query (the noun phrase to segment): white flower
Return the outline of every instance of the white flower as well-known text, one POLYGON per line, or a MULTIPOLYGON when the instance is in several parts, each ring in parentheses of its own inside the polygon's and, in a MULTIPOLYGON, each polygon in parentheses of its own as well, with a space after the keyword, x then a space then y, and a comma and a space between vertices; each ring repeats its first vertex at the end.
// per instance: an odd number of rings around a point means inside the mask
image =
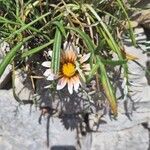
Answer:
MULTIPOLYGON (((89 72, 91 68, 90 69, 90 64, 84 63, 89 59, 90 55, 91 54, 78 55, 79 51, 79 48, 71 44, 72 43, 65 42, 64 45, 64 49, 62 53, 61 52, 60 65, 59 75, 54 74, 51 68, 51 63, 50 61, 46 61, 42 63, 43 66, 49 68, 44 72, 44 76, 48 79, 46 80, 54 80, 58 79, 57 88, 57 90, 60 90, 63 89, 67 84, 69 93, 72 94, 74 89, 77 92, 81 83, 81 78, 84 82, 85 80, 85 74, 86 76, 89 72)), ((51 55, 51 52, 49 52, 49 55, 51 55)))

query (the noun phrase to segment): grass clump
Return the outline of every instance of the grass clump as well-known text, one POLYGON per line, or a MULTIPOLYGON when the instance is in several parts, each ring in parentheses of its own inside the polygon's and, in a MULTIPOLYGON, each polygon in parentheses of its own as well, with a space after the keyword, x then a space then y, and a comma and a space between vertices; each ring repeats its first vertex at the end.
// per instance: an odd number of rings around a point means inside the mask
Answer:
MULTIPOLYGON (((111 1, 105 0, 95 0, 91 1, 87 0, 39 0, 0 0, 0 35, 4 41, 8 42, 10 46, 10 50, 3 59, 0 65, 0 77, 9 63, 14 63, 13 70, 16 70, 18 67, 24 69, 29 63, 33 65, 42 64, 49 57, 44 55, 46 53, 52 50, 51 66, 53 73, 58 74, 60 70, 61 59, 61 55, 64 43, 67 41, 80 48, 79 54, 90 53, 90 57, 89 61, 91 68, 90 72, 86 77, 85 85, 94 79, 96 82, 96 87, 95 91, 99 93, 103 91, 105 94, 109 104, 111 112, 114 116, 117 116, 117 102, 114 84, 111 79, 115 76, 114 69, 115 66, 120 66, 123 70, 123 78, 127 80, 126 84, 128 84, 128 73, 127 58, 123 50, 122 43, 120 37, 123 31, 126 30, 128 31, 134 45, 135 43, 129 19, 127 14, 126 5, 122 0, 111 1), (114 55, 118 56, 116 60, 113 59, 114 55), (126 22, 128 25, 128 30, 124 24, 126 22)), ((32 72, 36 72, 34 66, 30 71, 32 72)), ((82 79, 82 74, 80 74, 82 79)))

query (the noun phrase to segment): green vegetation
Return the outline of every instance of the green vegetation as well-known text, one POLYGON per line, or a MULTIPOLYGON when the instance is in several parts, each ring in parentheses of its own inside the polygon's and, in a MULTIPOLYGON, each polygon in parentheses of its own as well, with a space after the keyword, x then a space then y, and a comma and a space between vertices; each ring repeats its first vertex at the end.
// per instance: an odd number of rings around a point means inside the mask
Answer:
MULTIPOLYGON (((122 66, 124 77, 128 82, 128 72, 127 59, 123 52, 120 36, 122 32, 126 30, 129 33, 134 45, 135 42, 127 13, 126 5, 122 0, 85 0, 14 0, 0 0, 0 37, 10 45, 10 51, 6 55, 0 65, 0 77, 9 63, 14 62, 15 65, 14 70, 18 67, 24 68, 29 59, 41 55, 41 60, 39 63, 45 62, 44 51, 53 50, 52 61, 52 67, 55 73, 59 72, 60 62, 60 54, 63 46, 62 46, 65 41, 70 41, 80 47, 81 54, 87 53, 91 53, 90 64, 92 69, 88 78, 88 82, 96 76, 97 77, 96 84, 102 87, 100 90, 104 90, 112 112, 115 117, 117 114, 117 102, 115 92, 115 88, 111 82, 110 71, 109 67, 113 68, 117 65, 122 66), (117 54, 117 60, 113 60, 113 55, 117 54), (124 23, 128 24, 128 31, 125 26, 124 23)), ((36 64, 37 60, 31 63, 36 64)))

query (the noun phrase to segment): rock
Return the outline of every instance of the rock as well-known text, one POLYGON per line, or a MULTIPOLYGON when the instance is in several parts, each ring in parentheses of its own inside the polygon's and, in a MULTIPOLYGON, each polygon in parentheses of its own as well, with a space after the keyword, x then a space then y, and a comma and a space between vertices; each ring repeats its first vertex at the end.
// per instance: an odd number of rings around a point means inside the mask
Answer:
MULTIPOLYGON (((30 105, 21 105, 20 107, 13 97, 12 90, 6 91, 8 90, 0 90, 0 104, 1 112, 0 123, 0 149, 5 149, 10 150, 14 149, 17 150, 24 149, 22 150, 35 149, 40 150, 47 149, 46 144, 46 116, 42 118, 42 124, 38 124, 38 119, 41 113, 34 106, 30 107, 30 105)), ((132 120, 130 120, 123 114, 118 116, 118 120, 112 120, 109 118, 101 118, 101 120, 106 119, 107 123, 100 124, 98 130, 87 134, 86 136, 81 137, 80 142, 83 150, 94 150, 99 149, 104 150, 108 149, 114 150, 112 149, 118 150, 135 149, 139 149, 147 150, 149 142, 149 129, 144 128, 142 124, 146 123, 148 124, 150 120, 150 111, 148 112, 134 112, 132 116, 132 120)), ((70 127, 68 130, 65 128, 63 120, 58 118, 53 117, 50 121, 49 132, 50 145, 52 149, 59 148, 71 148, 69 149, 80 148, 77 145, 77 141, 76 137, 77 137, 75 128, 71 130, 70 127)))
POLYGON ((14 88, 16 95, 20 101, 26 101, 33 100, 34 96, 34 93, 32 89, 31 91, 32 85, 30 80, 30 82, 26 82, 26 78, 27 74, 21 70, 17 69, 19 70, 15 70, 14 77, 14 88), (27 87, 26 84, 27 83, 31 85, 27 87), (29 87, 30 87, 30 89, 28 88, 29 87))
MULTIPOLYGON (((0 115, 0 149, 14 150, 31 150, 29 149, 36 150, 40 150, 47 149, 46 142, 47 141, 46 134, 46 127, 47 121, 46 117, 43 118, 41 124, 37 123, 40 115, 40 111, 34 106, 27 105, 23 105, 19 106, 19 105, 13 97, 12 92, 12 90, 6 91, 8 90, 0 90, 0 110, 1 108, 0 115)), ((50 130, 49 134, 50 140, 50 145, 54 147, 60 145, 64 145, 64 147, 70 145, 75 145, 76 141, 76 139, 75 130, 69 131, 71 130, 65 130, 65 129, 60 120, 61 119, 54 118, 50 120, 50 130)))
POLYGON ((148 5, 149 9, 144 9, 139 11, 139 10, 134 13, 131 17, 131 19, 137 22, 139 26, 144 26, 142 27, 150 29, 150 3, 148 3, 147 7, 148 5))
POLYGON ((149 134, 147 130, 142 125, 138 125, 130 128, 124 129, 117 132, 111 131, 108 132, 92 133, 92 141, 91 148, 86 150, 129 150, 148 150, 149 146, 149 134))
POLYGON ((129 53, 137 57, 138 59, 135 61, 129 61, 128 65, 128 69, 130 74, 129 75, 129 81, 131 85, 130 88, 129 86, 131 92, 130 93, 132 96, 133 101, 135 102, 140 100, 141 101, 150 101, 150 92, 147 91, 150 91, 150 87, 149 86, 145 75, 146 73, 146 63, 148 60, 148 58, 146 54, 143 54, 141 50, 132 46, 125 46, 125 50, 129 53))

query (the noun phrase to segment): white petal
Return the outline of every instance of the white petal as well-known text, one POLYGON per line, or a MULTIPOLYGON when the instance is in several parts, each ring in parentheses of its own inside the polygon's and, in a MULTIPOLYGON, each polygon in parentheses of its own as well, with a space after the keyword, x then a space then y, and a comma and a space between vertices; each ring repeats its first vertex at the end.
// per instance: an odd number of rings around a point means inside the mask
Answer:
POLYGON ((74 51, 75 48, 74 47, 71 42, 65 42, 64 45, 64 50, 67 51, 71 51, 69 50, 74 51))
POLYGON ((63 48, 65 51, 66 49, 67 48, 69 43, 66 41, 65 43, 64 41, 63 48))
POLYGON ((58 82, 57 86, 57 90, 61 90, 62 89, 66 86, 67 80, 66 78, 61 78, 58 82))
POLYGON ((85 75, 89 75, 90 72, 85 71, 84 73, 85 75))
POLYGON ((74 82, 74 90, 77 92, 79 88, 80 83, 81 85, 79 77, 75 77, 74 82))
POLYGON ((42 66, 50 68, 51 66, 51 62, 50 61, 46 61, 42 63, 42 66))
POLYGON ((91 54, 89 53, 82 56, 84 57, 81 57, 80 62, 81 63, 82 63, 88 60, 91 54))
POLYGON ((77 54, 80 54, 80 48, 78 47, 76 47, 77 54))
POLYGON ((53 74, 49 76, 46 78, 46 79, 51 81, 56 79, 55 75, 53 74))
POLYGON ((68 90, 70 94, 73 94, 73 84, 71 80, 68 80, 68 90))
POLYGON ((46 76, 46 77, 50 75, 52 71, 50 70, 52 69, 46 69, 46 70, 43 75, 46 76))
POLYGON ((67 46, 66 50, 73 50, 72 44, 69 42, 67 46))
POLYGON ((43 75, 47 77, 47 80, 53 80, 57 77, 56 76, 52 71, 51 69, 47 69, 44 73, 43 75))
POLYGON ((49 50, 48 52, 48 56, 52 57, 52 50, 49 50))
POLYGON ((83 64, 82 66, 83 70, 90 71, 91 69, 91 68, 90 64, 83 64))
POLYGON ((48 85, 44 87, 46 89, 52 87, 52 85, 48 85))

